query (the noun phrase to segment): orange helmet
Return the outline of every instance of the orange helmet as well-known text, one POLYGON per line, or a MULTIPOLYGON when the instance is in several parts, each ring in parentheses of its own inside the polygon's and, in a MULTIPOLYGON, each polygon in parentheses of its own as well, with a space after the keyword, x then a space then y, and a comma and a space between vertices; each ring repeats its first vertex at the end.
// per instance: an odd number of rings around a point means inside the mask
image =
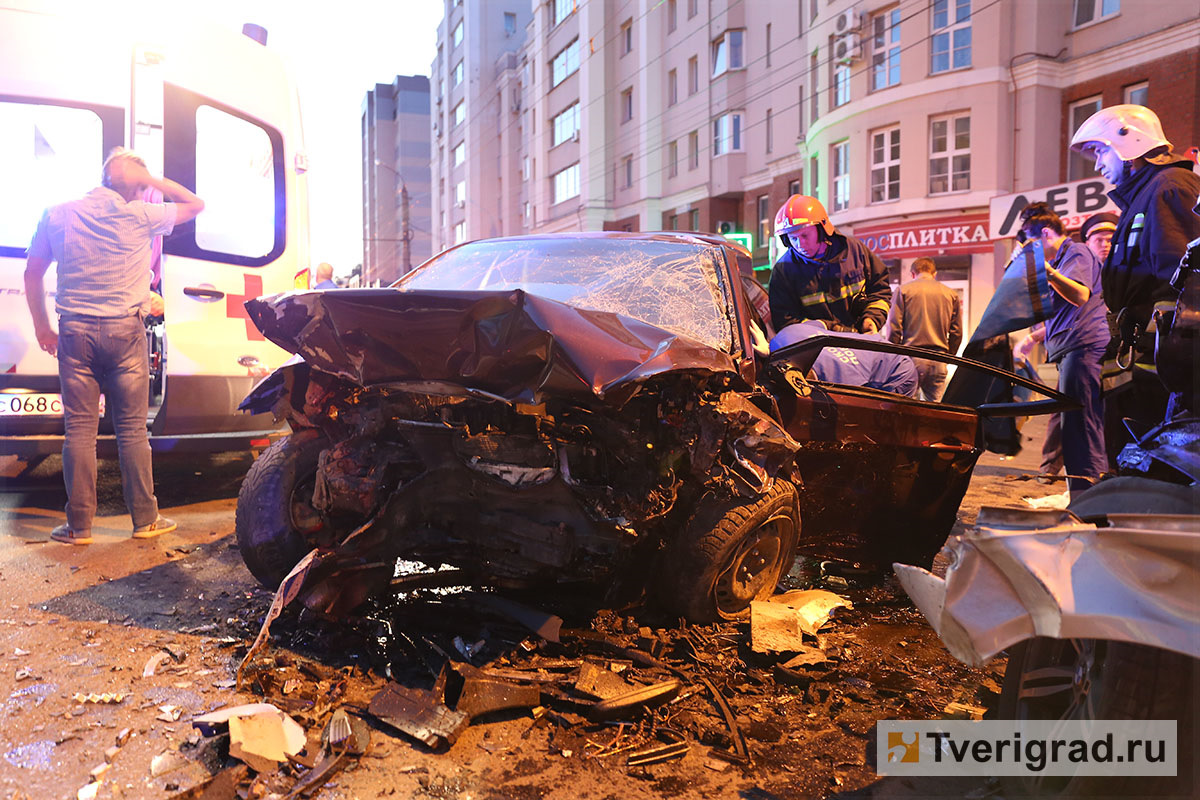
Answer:
POLYGON ((781 238, 784 245, 788 246, 787 234, 811 225, 819 225, 827 236, 832 236, 835 228, 829 220, 827 212, 819 200, 814 197, 797 194, 788 198, 778 212, 775 219, 775 234, 781 238))

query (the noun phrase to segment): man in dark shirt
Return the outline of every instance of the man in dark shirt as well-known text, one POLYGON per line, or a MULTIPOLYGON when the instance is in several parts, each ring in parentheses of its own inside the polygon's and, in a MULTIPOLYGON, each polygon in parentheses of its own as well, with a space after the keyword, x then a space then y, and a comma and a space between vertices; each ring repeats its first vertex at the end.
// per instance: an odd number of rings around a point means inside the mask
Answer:
POLYGON ((1100 264, 1094 253, 1084 245, 1069 238, 1060 219, 1046 203, 1035 203, 1023 209, 1021 229, 1027 241, 1040 240, 1047 260, 1046 273, 1052 291, 1050 316, 1045 325, 1045 343, 1048 360, 1056 363, 1059 371, 1058 390, 1082 403, 1082 409, 1061 413, 1061 437, 1064 466, 1068 477, 1068 487, 1072 493, 1084 490, 1108 469, 1103 434, 1103 403, 1101 395, 1101 363, 1110 337, 1100 290, 1100 264))
MULTIPOLYGON (((901 286, 892 309, 891 342, 917 347, 944 353, 957 353, 962 338, 961 321, 961 302, 957 294, 936 279, 936 266, 931 258, 917 258, 911 266, 912 280, 901 286)), ((918 372, 921 393, 926 401, 939 402, 942 398, 946 385, 947 368, 945 363, 923 359, 913 359, 918 372)))
POLYGON ((814 197, 793 194, 780 209, 775 219, 775 231, 787 250, 774 266, 769 287, 772 323, 776 330, 804 320, 822 320, 830 330, 868 333, 877 333, 882 329, 890 308, 891 291, 886 268, 868 248, 854 237, 837 233, 822 204, 814 197))

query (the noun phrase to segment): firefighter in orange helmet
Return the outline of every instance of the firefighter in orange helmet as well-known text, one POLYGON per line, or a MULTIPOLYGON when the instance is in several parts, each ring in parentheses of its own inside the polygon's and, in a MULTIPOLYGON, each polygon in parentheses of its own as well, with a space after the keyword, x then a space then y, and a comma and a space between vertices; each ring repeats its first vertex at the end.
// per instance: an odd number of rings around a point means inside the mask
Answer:
POLYGON ((804 320, 822 320, 832 330, 878 333, 882 329, 890 308, 891 293, 886 266, 862 243, 851 236, 836 232, 821 202, 810 196, 793 195, 780 207, 775 220, 775 231, 787 250, 773 267, 769 288, 772 323, 777 330, 804 320))

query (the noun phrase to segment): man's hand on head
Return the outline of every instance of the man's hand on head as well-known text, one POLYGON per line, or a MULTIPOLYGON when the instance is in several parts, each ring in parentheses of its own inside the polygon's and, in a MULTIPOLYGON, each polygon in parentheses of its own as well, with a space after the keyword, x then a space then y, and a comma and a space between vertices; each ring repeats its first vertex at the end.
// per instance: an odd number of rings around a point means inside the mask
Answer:
POLYGON ((872 319, 863 319, 860 325, 861 332, 865 334, 873 334, 878 333, 879 328, 876 322, 872 319))

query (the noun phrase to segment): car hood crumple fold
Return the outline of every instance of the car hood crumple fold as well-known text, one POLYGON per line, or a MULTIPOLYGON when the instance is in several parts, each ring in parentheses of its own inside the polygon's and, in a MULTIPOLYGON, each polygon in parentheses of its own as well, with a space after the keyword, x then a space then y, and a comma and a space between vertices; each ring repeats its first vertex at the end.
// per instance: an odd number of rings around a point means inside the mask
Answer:
POLYGON ((563 397, 591 395, 619 405, 636 391, 636 382, 664 373, 685 370, 738 375, 731 355, 647 323, 615 313, 583 309, 521 290, 361 289, 285 293, 246 301, 248 314, 266 338, 315 367, 365 387, 412 380, 446 381, 493 393, 513 402, 539 403, 546 394, 563 397))

